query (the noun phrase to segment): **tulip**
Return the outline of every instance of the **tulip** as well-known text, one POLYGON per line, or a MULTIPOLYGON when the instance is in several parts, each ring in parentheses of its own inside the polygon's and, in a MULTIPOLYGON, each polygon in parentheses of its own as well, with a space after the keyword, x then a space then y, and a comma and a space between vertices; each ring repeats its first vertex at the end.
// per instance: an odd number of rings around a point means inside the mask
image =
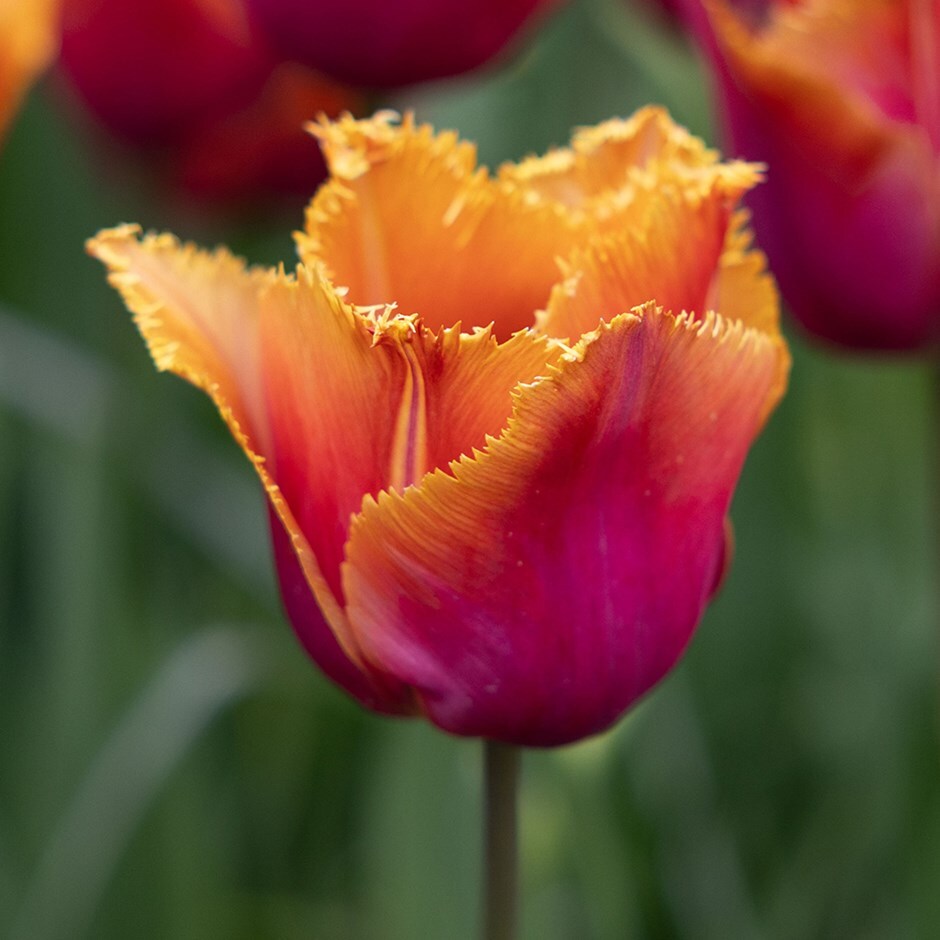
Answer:
POLYGON ((711 53, 729 149, 769 164, 768 183, 752 196, 755 230, 792 312, 812 334, 845 346, 867 349, 911 350, 930 346, 940 337, 940 4, 937 0, 814 0, 810 2, 765 2, 762 14, 750 3, 706 0, 699 31, 711 53))
POLYGON ((309 114, 319 112, 336 115, 362 104, 359 94, 297 64, 287 62, 276 65, 256 98, 244 107, 197 126, 168 153, 164 169, 168 181, 185 191, 216 202, 249 203, 284 195, 300 194, 306 199, 326 173, 319 149, 303 128, 309 114))
POLYGON ((57 38, 56 32, 57 0, 0 0, 0 136, 5 131, 24 94, 55 54, 57 38))
POLYGON ((477 167, 472 145, 389 114, 315 124, 331 175, 308 207, 295 273, 248 268, 222 248, 210 254, 130 225, 103 232, 88 243, 129 306, 159 368, 172 370, 208 392, 253 464, 269 495, 275 557, 286 611, 309 654, 335 682, 376 711, 425 717, 449 732, 526 745, 558 745, 601 731, 665 675, 681 655, 725 567, 727 510, 747 450, 784 390, 789 357, 778 328, 777 292, 752 248, 738 200, 760 177, 755 165, 723 162, 658 109, 648 110, 577 133, 571 147, 489 173, 477 167))
POLYGON ((83 104, 114 137, 140 151, 166 181, 202 196, 233 201, 299 191, 308 197, 325 173, 317 146, 301 128, 310 113, 336 114, 359 105, 359 95, 301 66, 281 61, 249 19, 242 0, 63 0, 61 70, 83 104))
POLYGON ((374 0, 249 0, 250 10, 280 52, 346 83, 373 88, 388 88, 463 74, 492 60, 526 26, 561 0, 420 0, 391 3, 374 0))
POLYGON ((242 107, 259 93, 273 65, 268 48, 253 34, 241 5, 233 0, 214 2, 194 0, 63 0, 61 65, 70 82, 90 110, 108 128, 123 139, 146 148, 172 142, 212 114, 242 107))

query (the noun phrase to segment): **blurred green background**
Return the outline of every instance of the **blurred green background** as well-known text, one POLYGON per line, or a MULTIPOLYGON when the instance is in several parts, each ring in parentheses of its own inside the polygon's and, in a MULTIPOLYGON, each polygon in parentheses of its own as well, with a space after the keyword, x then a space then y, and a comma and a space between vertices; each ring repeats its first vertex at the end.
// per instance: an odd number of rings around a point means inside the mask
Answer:
MULTIPOLYGON (((209 244, 225 241, 254 262, 290 261, 303 206, 274 219, 233 220, 178 211, 77 132, 52 77, 33 93, 0 153, 0 936, 23 940, 99 938, 460 939, 476 936, 480 797, 478 744, 361 712, 308 664, 282 617, 272 579, 261 496, 251 469, 204 397, 176 379, 157 376, 126 312, 81 243, 100 227, 133 220, 209 244)), ((936 501, 936 400, 927 363, 840 357, 793 337, 792 389, 749 458, 733 509, 738 544, 732 572, 680 668, 612 732, 573 748, 526 754, 522 798, 523 936, 529 940, 612 940, 616 938, 927 938, 940 936, 940 792, 936 501)), ((692 129, 714 142, 705 81, 685 43, 641 1, 576 0, 508 67, 399 96, 391 103, 479 141, 482 161, 492 164, 567 141, 570 129, 659 100, 692 129)))

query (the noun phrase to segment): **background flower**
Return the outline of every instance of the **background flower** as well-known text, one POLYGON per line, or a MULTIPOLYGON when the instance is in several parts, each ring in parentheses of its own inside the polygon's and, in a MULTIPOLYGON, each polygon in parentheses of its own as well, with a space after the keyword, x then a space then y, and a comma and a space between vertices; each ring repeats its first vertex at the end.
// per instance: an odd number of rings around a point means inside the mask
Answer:
POLYGON ((715 73, 730 151, 769 163, 768 185, 752 197, 756 229, 791 310, 812 333, 846 346, 876 349, 913 349, 931 346, 940 334, 940 62, 940 10, 935 3, 912 0, 815 0, 807 3, 771 2, 763 19, 736 15, 736 5, 722 0, 704 0, 713 37, 705 41, 713 53, 715 73))
POLYGON ((479 67, 500 54, 524 27, 531 29, 535 22, 561 0, 453 0, 445 5, 434 0, 407 0, 395 3, 358 0, 248 0, 252 12, 279 51, 342 81, 373 88, 387 88, 459 75, 479 67))
POLYGON ((63 0, 60 70, 68 87, 111 137, 134 149, 135 157, 169 184, 201 197, 259 205, 279 195, 309 196, 324 171, 317 146, 302 132, 302 123, 314 113, 336 114, 362 106, 360 94, 300 65, 283 61, 249 20, 243 0, 141 0, 132 4, 117 0, 63 0))
POLYGON ((0 134, 2 134, 30 85, 55 54, 57 35, 55 28, 58 0, 1 0, 0 5, 0 134))

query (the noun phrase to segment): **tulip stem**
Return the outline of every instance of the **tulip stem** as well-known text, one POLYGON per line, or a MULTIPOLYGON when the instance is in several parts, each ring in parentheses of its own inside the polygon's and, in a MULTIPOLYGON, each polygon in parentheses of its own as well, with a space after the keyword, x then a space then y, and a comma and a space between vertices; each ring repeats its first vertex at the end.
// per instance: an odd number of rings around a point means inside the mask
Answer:
POLYGON ((931 373, 932 412, 929 432, 931 447, 932 464, 929 468, 932 482, 932 505, 930 506, 933 523, 932 528, 932 543, 934 582, 933 598, 936 611, 940 611, 940 579, 937 575, 940 564, 940 350, 935 350, 931 373))
POLYGON ((483 940, 512 940, 516 935, 517 905, 517 795, 520 760, 519 748, 487 740, 484 744, 484 836, 485 844, 484 877, 484 909, 483 940))

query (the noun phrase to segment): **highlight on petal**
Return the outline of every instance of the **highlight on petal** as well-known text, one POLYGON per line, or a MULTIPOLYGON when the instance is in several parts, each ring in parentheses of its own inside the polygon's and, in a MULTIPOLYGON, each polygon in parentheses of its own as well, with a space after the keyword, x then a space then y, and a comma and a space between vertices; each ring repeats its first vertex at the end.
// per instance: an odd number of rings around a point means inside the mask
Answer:
POLYGON ((604 729, 663 676, 683 651, 718 576, 725 555, 725 514, 747 449, 782 390, 788 356, 781 340, 711 314, 699 323, 648 306, 618 317, 581 341, 552 375, 518 390, 510 427, 482 452, 426 477, 419 487, 369 500, 353 523, 343 573, 350 623, 363 654, 412 687, 429 717, 446 730, 527 745, 558 745, 604 729))
POLYGON ((58 45, 57 27, 60 0, 0 0, 0 137, 4 132, 11 118, 31 84, 54 57, 58 45))

